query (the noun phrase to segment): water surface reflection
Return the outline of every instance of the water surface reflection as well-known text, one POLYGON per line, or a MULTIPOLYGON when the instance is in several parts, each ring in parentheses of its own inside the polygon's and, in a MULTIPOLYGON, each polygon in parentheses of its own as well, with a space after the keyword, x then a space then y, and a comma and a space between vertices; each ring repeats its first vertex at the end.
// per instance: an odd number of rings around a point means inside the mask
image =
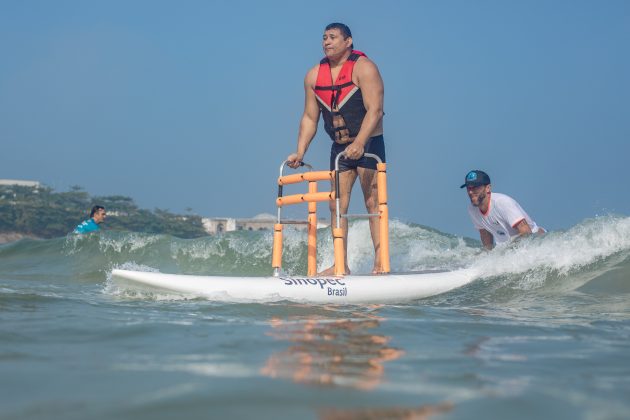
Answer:
POLYGON ((284 319, 273 317, 270 321, 271 330, 268 334, 278 340, 289 342, 289 347, 284 351, 272 354, 268 359, 261 371, 265 375, 275 378, 287 378, 299 383, 324 386, 342 386, 365 390, 374 389, 383 379, 385 372, 385 363, 400 358, 405 352, 389 345, 391 338, 379 333, 378 328, 382 319, 374 315, 354 314, 352 318, 337 320, 319 316, 297 316, 284 319))

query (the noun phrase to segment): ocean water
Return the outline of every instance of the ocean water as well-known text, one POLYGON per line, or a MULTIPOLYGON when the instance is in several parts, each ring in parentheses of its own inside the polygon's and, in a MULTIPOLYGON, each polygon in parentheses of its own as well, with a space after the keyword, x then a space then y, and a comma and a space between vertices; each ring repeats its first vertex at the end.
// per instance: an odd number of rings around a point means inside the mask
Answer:
MULTIPOLYGON (((270 276, 272 232, 238 232, 188 241, 161 235, 109 232, 96 235, 45 240, 25 240, 0 246, 0 418, 5 419, 250 419, 395 419, 426 418, 451 419, 630 419, 630 217, 608 216, 584 221, 566 231, 530 238, 488 253, 481 250, 478 242, 395 220, 391 222, 392 269, 399 271, 477 267, 483 275, 472 283, 442 295, 396 305, 312 306, 288 302, 236 304, 123 290, 111 281, 111 269, 120 268, 191 274, 270 276)), ((370 272, 372 254, 367 222, 351 224, 349 264, 355 273, 370 272)), ((285 270, 293 275, 306 273, 306 238, 302 232, 285 232, 285 270)), ((327 229, 320 232, 320 268, 332 264, 332 246, 327 229)))

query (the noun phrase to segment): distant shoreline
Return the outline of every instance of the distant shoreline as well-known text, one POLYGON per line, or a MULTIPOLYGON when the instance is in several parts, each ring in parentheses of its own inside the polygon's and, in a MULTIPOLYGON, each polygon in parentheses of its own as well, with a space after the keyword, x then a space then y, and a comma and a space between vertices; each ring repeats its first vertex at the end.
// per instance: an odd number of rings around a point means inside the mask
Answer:
POLYGON ((12 242, 17 241, 24 238, 39 239, 37 236, 26 234, 14 232, 3 232, 5 233, 0 233, 0 244, 3 244, 12 242))

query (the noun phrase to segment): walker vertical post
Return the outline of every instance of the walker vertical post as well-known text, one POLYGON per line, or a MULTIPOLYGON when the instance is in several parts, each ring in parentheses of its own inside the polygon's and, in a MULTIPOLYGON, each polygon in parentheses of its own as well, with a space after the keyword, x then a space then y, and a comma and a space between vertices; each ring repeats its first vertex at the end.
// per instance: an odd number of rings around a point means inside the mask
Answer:
MULTIPOLYGON (((308 202, 308 232, 307 255, 307 276, 314 276, 317 271, 317 216, 316 212, 317 202, 308 202)), ((309 181, 309 193, 317 193, 317 181, 309 181)))
POLYGON ((386 163, 379 163, 377 165, 377 181, 379 210, 379 227, 380 245, 381 269, 383 273, 390 273, 390 265, 388 229, 388 211, 387 198, 386 175, 386 163))
POLYGON ((333 237, 334 257, 335 261, 334 266, 334 276, 343 276, 345 273, 345 258, 344 243, 343 228, 337 227, 333 229, 333 237))
POLYGON ((282 245, 283 239, 282 235, 283 225, 277 222, 274 226, 273 245, 272 256, 272 260, 273 276, 279 276, 281 271, 282 261, 282 245))
POLYGON ((340 202, 340 195, 339 178, 340 180, 338 165, 338 161, 340 156, 346 152, 342 152, 342 154, 338 155, 335 162, 335 209, 336 216, 335 225, 332 230, 333 234, 334 264, 334 275, 339 276, 343 276, 345 273, 345 248, 343 230, 341 227, 340 202))

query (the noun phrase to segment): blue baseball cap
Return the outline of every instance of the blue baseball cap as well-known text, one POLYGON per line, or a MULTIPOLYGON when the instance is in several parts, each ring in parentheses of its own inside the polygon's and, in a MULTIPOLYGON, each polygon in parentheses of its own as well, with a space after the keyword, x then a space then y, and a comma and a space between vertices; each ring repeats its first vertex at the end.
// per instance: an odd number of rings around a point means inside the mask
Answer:
POLYGON ((465 177, 465 183, 459 187, 464 188, 468 186, 478 186, 491 184, 490 177, 484 172, 480 170, 473 170, 469 171, 465 177))

